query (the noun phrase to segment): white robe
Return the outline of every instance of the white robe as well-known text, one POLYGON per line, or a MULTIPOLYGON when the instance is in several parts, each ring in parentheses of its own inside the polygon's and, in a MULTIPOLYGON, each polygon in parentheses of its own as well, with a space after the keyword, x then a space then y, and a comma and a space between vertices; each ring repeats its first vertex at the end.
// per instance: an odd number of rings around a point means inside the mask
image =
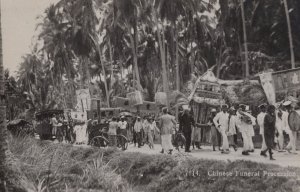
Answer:
POLYGON ((87 143, 88 139, 86 131, 87 129, 87 125, 85 124, 81 125, 76 125, 75 124, 74 131, 76 135, 76 143, 87 143))

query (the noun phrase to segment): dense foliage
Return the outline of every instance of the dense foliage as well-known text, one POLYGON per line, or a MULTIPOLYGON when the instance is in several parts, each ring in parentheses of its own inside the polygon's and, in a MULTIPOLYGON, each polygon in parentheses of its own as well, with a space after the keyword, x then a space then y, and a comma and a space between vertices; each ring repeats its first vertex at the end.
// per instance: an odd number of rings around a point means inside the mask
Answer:
MULTIPOLYGON (((113 96, 124 96, 129 92, 135 89, 142 91, 146 100, 153 101, 156 92, 161 91, 184 90, 187 82, 210 69, 221 79, 241 79, 268 70, 279 70, 291 68, 290 57, 289 34, 284 6, 281 1, 263 0, 246 0, 243 4, 245 12, 245 20, 242 20, 241 1, 235 0, 143 0, 62 0, 51 6, 46 10, 41 23, 37 26, 38 40, 32 52, 24 57, 18 71, 17 84, 18 90, 27 97, 27 101, 30 109, 63 108, 73 108, 75 101, 75 90, 79 88, 88 88, 92 81, 101 91, 101 96, 106 106, 110 106, 113 96), (246 27, 247 42, 244 42, 243 22, 246 27), (246 74, 245 54, 247 55, 249 74, 246 74), (244 52, 246 46, 249 52, 244 52)), ((300 2, 295 0, 287 0, 296 62, 300 60, 300 28, 297 22, 300 17, 300 2)))

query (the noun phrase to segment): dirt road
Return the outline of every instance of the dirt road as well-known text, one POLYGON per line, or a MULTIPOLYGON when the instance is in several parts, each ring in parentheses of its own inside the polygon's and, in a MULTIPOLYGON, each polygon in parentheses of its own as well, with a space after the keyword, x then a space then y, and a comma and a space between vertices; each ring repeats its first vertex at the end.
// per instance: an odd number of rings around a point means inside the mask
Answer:
MULTIPOLYGON (((250 153, 250 155, 249 156, 245 156, 240 153, 242 153, 242 149, 240 148, 235 152, 232 148, 230 153, 228 154, 223 154, 222 155, 220 151, 212 151, 212 147, 208 146, 202 146, 202 149, 198 149, 192 150, 192 152, 188 154, 195 158, 204 159, 209 159, 225 161, 231 160, 229 161, 242 160, 246 160, 263 163, 271 164, 275 164, 286 167, 289 166, 296 167, 300 167, 300 153, 298 150, 298 154, 290 154, 287 152, 280 152, 274 151, 274 158, 277 160, 272 161, 267 158, 260 156, 260 150, 256 149, 254 153, 250 153)), ((155 144, 155 145, 154 149, 150 149, 148 146, 144 146, 140 148, 136 147, 132 144, 131 143, 126 151, 131 152, 138 152, 148 154, 159 154, 161 149, 161 147, 159 144, 155 144)), ((180 152, 176 151, 174 152, 177 153, 185 153, 184 149, 180 149, 180 152)))

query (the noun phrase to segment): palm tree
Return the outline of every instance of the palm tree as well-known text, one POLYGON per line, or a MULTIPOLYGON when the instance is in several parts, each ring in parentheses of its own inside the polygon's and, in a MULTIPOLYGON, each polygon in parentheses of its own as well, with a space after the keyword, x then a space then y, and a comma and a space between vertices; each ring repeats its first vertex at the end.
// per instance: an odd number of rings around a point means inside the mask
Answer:
POLYGON ((122 28, 127 31, 127 35, 129 36, 130 40, 130 44, 132 52, 133 60, 133 73, 134 81, 136 81, 136 85, 134 87, 141 91, 141 86, 139 69, 138 64, 138 51, 139 39, 138 35, 139 33, 138 24, 139 16, 144 15, 143 11, 147 13, 147 10, 142 9, 140 2, 140 1, 127 0, 121 1, 117 0, 113 0, 116 11, 116 14, 114 22, 122 28))
POLYGON ((291 60, 291 64, 292 68, 295 68, 295 57, 294 55, 293 40, 291 27, 291 23, 289 13, 288 5, 287 0, 283 0, 285 11, 286 18, 287 22, 288 30, 289 40, 290 50, 291 60))

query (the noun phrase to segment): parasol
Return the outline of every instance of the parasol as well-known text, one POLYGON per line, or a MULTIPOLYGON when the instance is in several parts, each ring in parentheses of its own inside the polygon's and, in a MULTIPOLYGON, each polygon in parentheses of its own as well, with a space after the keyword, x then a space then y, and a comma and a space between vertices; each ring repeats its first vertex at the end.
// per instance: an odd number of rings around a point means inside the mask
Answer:
POLYGON ((128 117, 132 117, 134 115, 132 113, 128 112, 122 112, 118 115, 128 117))

